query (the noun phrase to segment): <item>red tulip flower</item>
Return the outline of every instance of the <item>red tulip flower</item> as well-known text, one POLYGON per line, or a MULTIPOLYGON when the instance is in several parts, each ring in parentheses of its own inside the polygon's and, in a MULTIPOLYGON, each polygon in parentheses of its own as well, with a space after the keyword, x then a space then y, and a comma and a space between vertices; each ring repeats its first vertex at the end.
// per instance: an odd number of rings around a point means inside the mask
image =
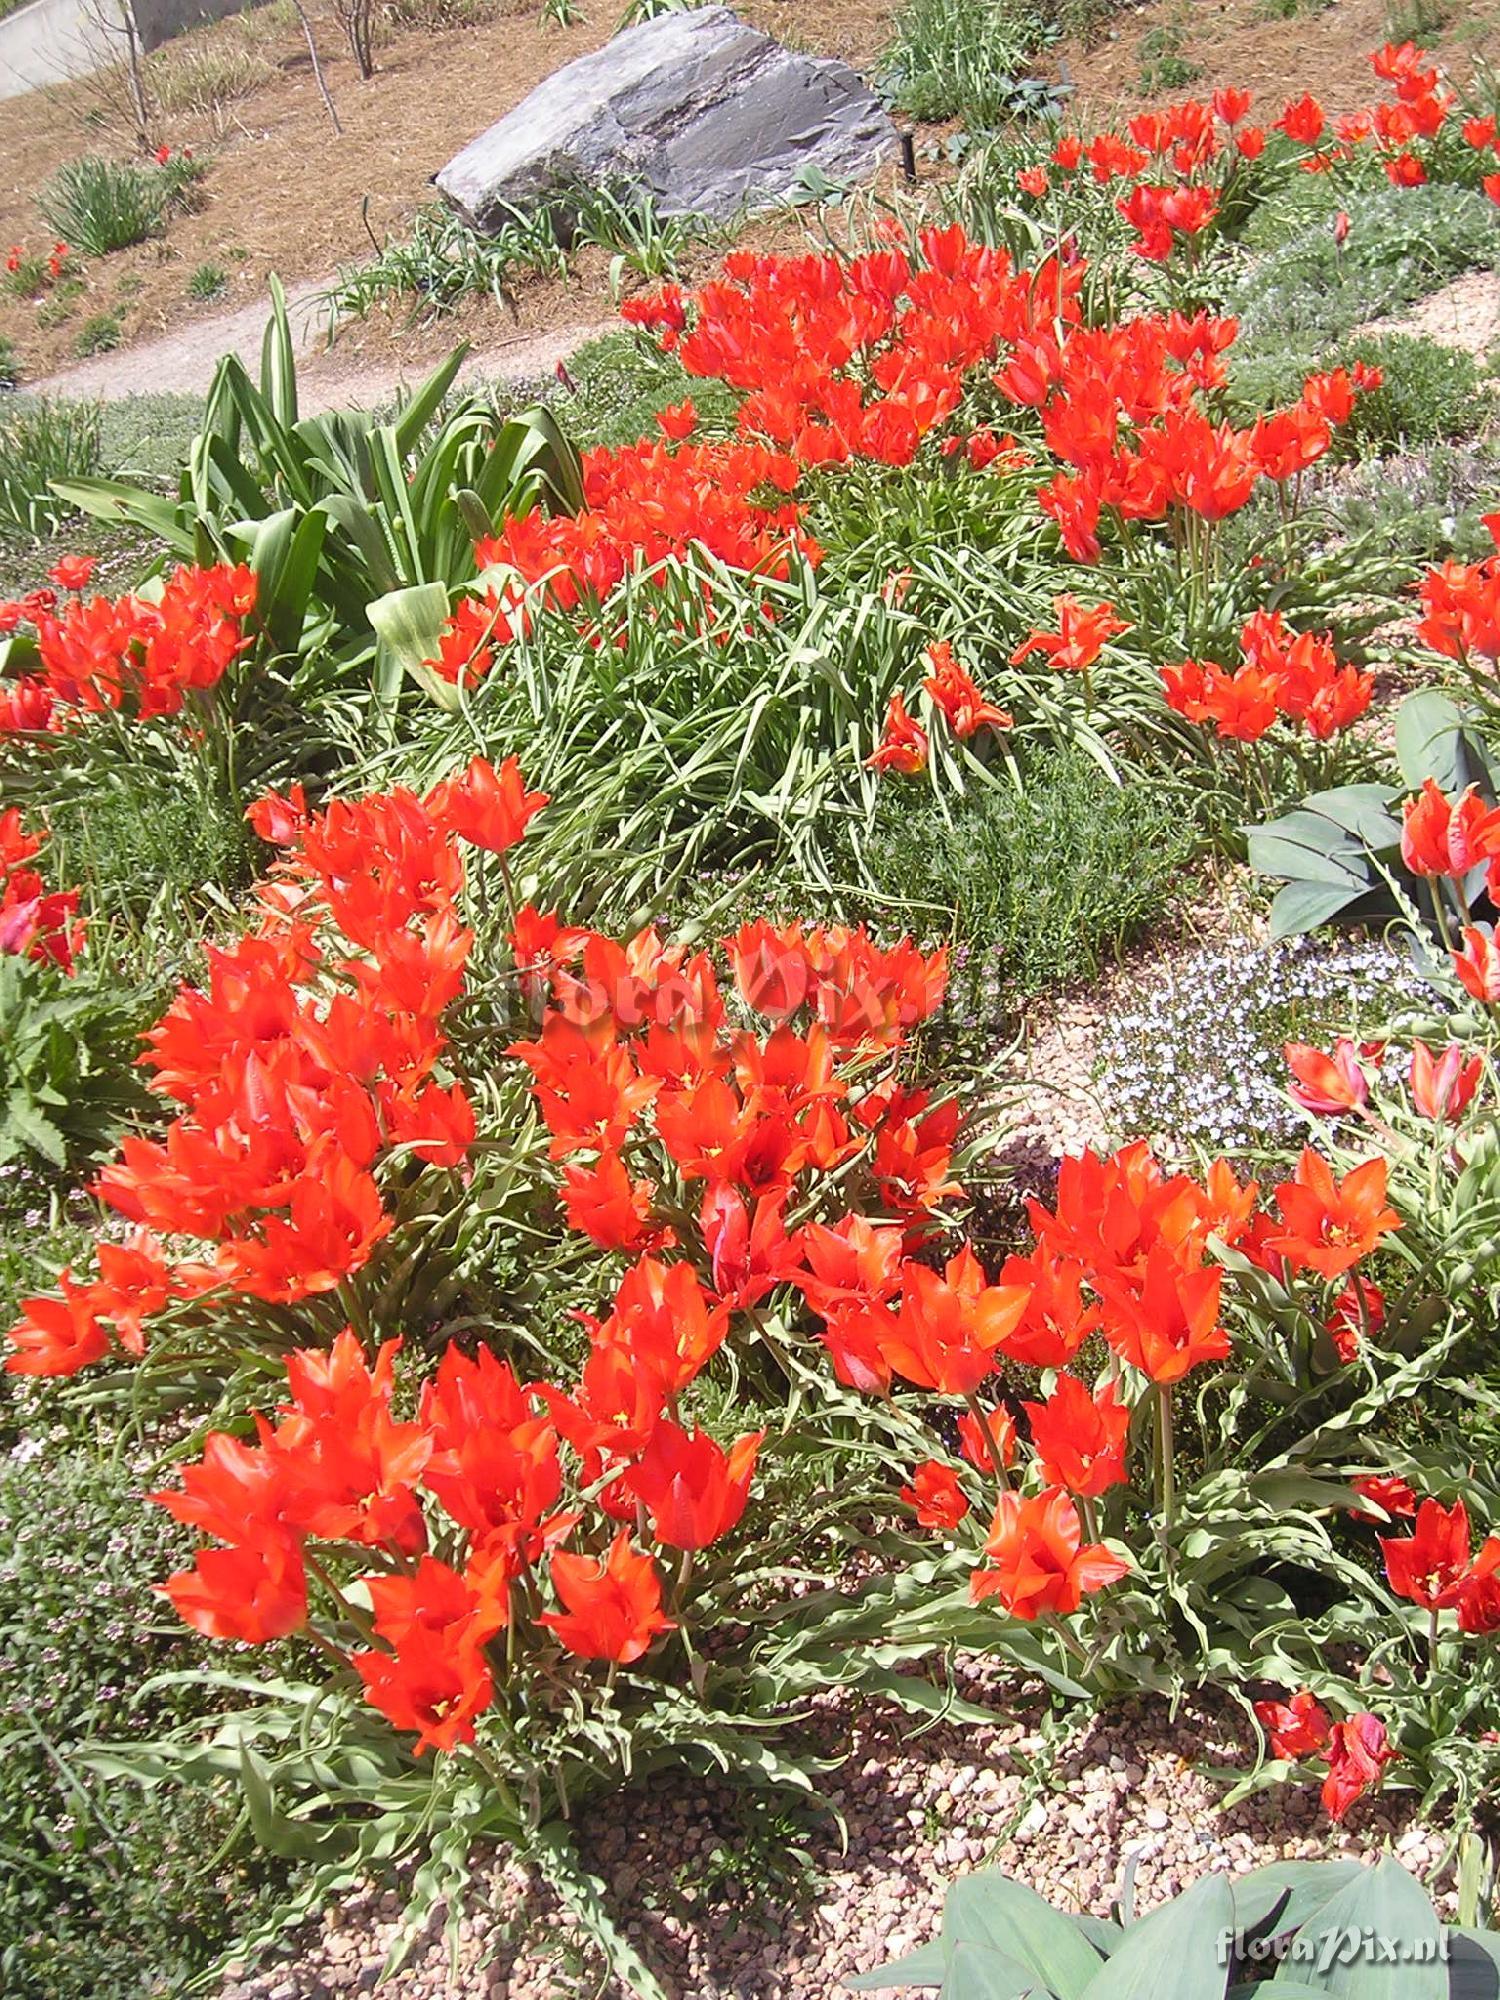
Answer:
POLYGON ((562 1550, 552 1557, 551 1577, 565 1611, 541 1613, 539 1622, 551 1628, 567 1651, 579 1657, 603 1659, 627 1666, 645 1655, 658 1635, 676 1628, 662 1611, 660 1575, 652 1558, 632 1548, 629 1531, 621 1528, 603 1560, 562 1550))
POLYGON ((898 693, 890 697, 880 741, 875 751, 867 761, 872 769, 911 775, 925 769, 928 759, 929 746, 927 734, 908 713, 902 695, 898 693))
POLYGON ((1473 1098, 1484 1070, 1484 1057, 1478 1053, 1466 1061, 1460 1044, 1451 1044, 1436 1058, 1423 1042, 1413 1044, 1409 1081, 1413 1104, 1420 1115, 1436 1122, 1457 1121, 1473 1098))
POLYGON ((969 1511, 970 1503, 953 1468, 942 1461, 928 1460, 914 1468, 911 1484, 900 1488, 900 1499, 915 1512, 919 1525, 930 1528, 955 1529, 969 1511))
MULTIPOLYGON (((1374 1474, 1358 1477, 1351 1482, 1353 1491, 1382 1509, 1385 1516, 1392 1518, 1414 1517, 1417 1510, 1416 1496, 1409 1482, 1400 1476, 1389 1474, 1374 1474)), ((1356 1518, 1368 1521, 1377 1519, 1372 1515, 1359 1514, 1356 1518)))
POLYGON ((901 1305, 885 1344, 885 1355, 892 1369, 917 1386, 947 1394, 970 1395, 995 1367, 1006 1338, 1023 1314, 1029 1294, 1025 1287, 987 1283, 974 1253, 966 1246, 949 1260, 941 1276, 918 1263, 908 1263, 904 1268, 901 1305))
POLYGON ((1310 1691, 1304 1689, 1294 1695, 1289 1703, 1266 1700, 1253 1703, 1254 1713, 1267 1732, 1273 1757, 1281 1760, 1299 1761, 1324 1750, 1330 1739, 1330 1719, 1310 1691))
POLYGON ((1475 999, 1486 1005, 1500 1005, 1500 952, 1491 928, 1467 925, 1462 932, 1462 948, 1450 954, 1455 973, 1464 989, 1475 999))
POLYGON ((966 1412, 958 1418, 957 1429, 960 1452, 965 1460, 982 1473, 992 1475, 996 1469, 996 1454, 1002 1467, 1008 1467, 1014 1462, 1016 1447, 1015 1423, 1005 1409, 997 1407, 986 1412, 966 1412))
POLYGON ((1045 1613, 1065 1617, 1079 1610, 1084 1596, 1098 1591, 1128 1573, 1130 1565, 1101 1544, 1083 1545, 1079 1515, 1071 1497, 1054 1487, 1029 1499, 1010 1490, 1001 1496, 984 1549, 993 1566, 975 1571, 970 1580, 970 1596, 975 1603, 995 1597, 1010 1615, 1030 1621, 1045 1613))
POLYGON ((751 1479, 764 1430, 742 1437, 726 1452, 702 1429, 690 1434, 665 1418, 657 1424, 641 1458, 625 1476, 628 1490, 645 1505, 657 1540, 680 1550, 697 1550, 711 1545, 738 1524, 747 1503, 751 1479))
POLYGON ((1310 1148, 1302 1150, 1293 1180, 1281 1183, 1272 1191, 1283 1220, 1282 1229, 1267 1236, 1267 1247, 1286 1257, 1293 1269, 1313 1271, 1330 1280, 1343 1275, 1379 1244, 1386 1235, 1401 1226, 1399 1216, 1386 1205, 1387 1165, 1383 1158, 1373 1159, 1351 1170, 1341 1183, 1335 1179, 1328 1162, 1310 1148))
POLYGON ((1131 629, 1127 621, 1120 619, 1113 606, 1106 601, 1088 609, 1072 596, 1063 595, 1054 599, 1054 610, 1058 619, 1058 630, 1035 629, 1011 654, 1011 664, 1019 664, 1035 652, 1043 653, 1054 670, 1087 671, 1099 658, 1107 641, 1131 629))
POLYGON ((49 579, 60 588, 73 592, 80 592, 88 585, 97 564, 96 557, 68 554, 59 558, 48 572, 49 579))
POLYGON ((1360 1713, 1332 1725, 1328 1752, 1329 1772, 1321 1790, 1322 1803, 1335 1823, 1341 1823, 1354 1804, 1372 1787, 1379 1787, 1385 1766, 1399 1754, 1388 1741, 1384 1724, 1370 1713, 1360 1713))
POLYGON ((1081 1498, 1093 1498, 1126 1480, 1126 1445, 1131 1411, 1118 1401, 1113 1383, 1092 1394, 1075 1376, 1061 1373, 1047 1402, 1023 1404, 1031 1423, 1032 1437, 1043 1479, 1081 1498))
POLYGON ((547 794, 526 791, 517 758, 508 756, 497 771, 486 759, 476 756, 462 775, 444 780, 427 796, 426 805, 438 826, 477 846, 503 853, 520 842, 530 821, 548 802, 547 794))
POLYGON ((1340 1036, 1331 1053, 1325 1053, 1309 1045, 1295 1042, 1287 1043, 1282 1053, 1295 1080, 1288 1090, 1293 1099, 1305 1109, 1319 1115, 1330 1116, 1363 1106, 1369 1098, 1369 1084, 1352 1040, 1340 1036))
MULTIPOLYGON (((1460 1499, 1449 1509, 1431 1497, 1419 1506, 1412 1535, 1404 1538, 1380 1537, 1388 1581, 1393 1592, 1432 1613, 1456 1606, 1474 1570, 1470 1525, 1464 1503, 1460 1499)), ((1488 1564, 1500 1550, 1500 1538, 1491 1537, 1480 1554, 1488 1564)))
POLYGON ((956 737, 967 739, 986 726, 1000 731, 1012 726, 1013 716, 985 700, 970 674, 954 657, 948 642, 938 641, 929 646, 926 657, 930 672, 921 685, 944 715, 956 737))
POLYGON ((1143 1279, 1138 1288, 1106 1284, 1103 1332, 1113 1350, 1160 1388, 1172 1385, 1202 1363, 1226 1358, 1230 1351, 1229 1335, 1219 1323, 1222 1273, 1217 1267, 1190 1267, 1169 1247, 1157 1246, 1147 1256, 1143 1279))
POLYGON ((1403 809, 1402 854, 1407 869, 1420 876, 1462 877, 1478 864, 1493 861, 1500 852, 1500 807, 1485 805, 1472 785, 1452 802, 1432 778, 1427 778, 1418 797, 1407 801, 1403 809))
POLYGON ((191 1569, 175 1574, 158 1587, 190 1627, 211 1638, 261 1644, 290 1635, 304 1624, 307 1612, 306 1584, 300 1552, 292 1541, 284 1537, 271 1536, 226 1548, 202 1549, 191 1569))
POLYGON ((1326 121, 1322 106, 1309 94, 1304 94, 1302 98, 1288 104, 1281 117, 1276 123, 1276 128, 1298 143, 1308 146, 1315 146, 1323 133, 1326 121))

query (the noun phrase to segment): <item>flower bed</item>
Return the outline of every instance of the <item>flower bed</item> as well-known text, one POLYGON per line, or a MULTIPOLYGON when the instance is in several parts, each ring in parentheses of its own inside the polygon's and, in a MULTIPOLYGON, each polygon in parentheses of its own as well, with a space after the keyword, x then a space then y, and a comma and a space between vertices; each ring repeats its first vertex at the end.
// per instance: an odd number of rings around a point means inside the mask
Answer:
POLYGON ((1492 749, 1500 557, 1405 564, 1330 530, 1304 489, 1380 379, 1362 360, 1310 372, 1297 399, 1240 423, 1229 412, 1241 236, 1282 204, 1431 180, 1500 203, 1494 124, 1404 46, 1376 56, 1387 97, 1332 129, 1308 98, 1262 129, 1229 91, 1012 163, 999 216, 882 217, 849 257, 730 255, 718 280, 632 300, 625 317, 682 367, 734 391, 733 429, 668 403, 653 440, 579 455, 547 411, 504 425, 437 375, 393 425, 289 424, 290 336, 278 312, 260 392, 228 363, 178 503, 101 484, 84 497, 160 535, 158 572, 121 598, 88 597, 84 563, 1 611, 0 937, 9 1041, 0 1152, 54 1199, 85 1184, 100 1208, 96 1241, 21 1257, 9 1365, 18 1431, 41 1409, 156 1451, 155 1503, 204 1542, 158 1589, 205 1648, 202 1708, 147 1742, 79 1745, 91 1774, 242 1789, 255 1839, 297 1868, 294 1911, 404 1863, 406 1933, 460 1918, 474 1853, 497 1840, 543 1875, 628 1989, 659 1993, 658 1974, 582 1859, 572 1828, 605 1792, 669 1770, 813 1793, 815 1763, 792 1727, 808 1702, 884 1702, 982 1720, 951 1684, 955 1657, 985 1661, 987 1698, 1092 1705, 1190 1692, 1234 1705, 1251 1755, 1234 1794, 1299 1785, 1341 1826, 1399 1787, 1463 1828, 1500 1770, 1500 1499, 1487 1468, 1496 1412, 1495 1087, 1500 790, 1492 749), (1199 1118, 1216 1093, 1137 1088, 1179 1023, 1131 1021, 1140 1136, 1064 1158, 1053 1189, 1007 1208, 995 1183, 986 954, 944 905, 889 889, 882 830, 918 804, 955 835, 1010 793, 1037 799, 1063 756, 1166 802, 1192 850, 1278 883, 1272 930, 1363 929, 1307 1028, 1252 969, 1221 1039, 1256 1062, 1253 1132, 1199 1118), (149 897, 87 837, 101 795, 192 789, 250 824, 259 874, 149 897), (186 967, 145 1033, 68 1070, 63 1016, 164 957, 186 967), (80 1068, 147 1084, 93 1112, 80 1068), (1382 690, 1389 661, 1421 684, 1397 711, 1382 690))

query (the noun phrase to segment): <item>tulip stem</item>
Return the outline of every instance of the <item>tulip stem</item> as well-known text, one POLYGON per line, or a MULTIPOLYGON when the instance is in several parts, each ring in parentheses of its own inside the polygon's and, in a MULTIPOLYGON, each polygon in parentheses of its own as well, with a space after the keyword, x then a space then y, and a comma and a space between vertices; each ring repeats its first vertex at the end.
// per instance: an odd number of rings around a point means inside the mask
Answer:
POLYGON ((468 1745, 471 1753, 490 1779, 505 1809, 522 1824, 522 1817, 514 1789, 487 1747, 481 1744, 476 1735, 468 1745))
POLYGON ((1431 1684, 1436 1672, 1439 1646, 1439 1625, 1441 1613, 1437 1606, 1429 1607, 1428 1641, 1427 1650, 1427 1682, 1431 1684))
POLYGON ((501 853, 497 857, 504 890, 509 922, 509 930, 512 935, 516 929, 517 907, 513 885, 505 855, 501 853))
POLYGON ((1175 1468, 1171 1392, 1167 1385, 1158 1385, 1158 1428, 1161 1480, 1161 1530, 1170 1575, 1172 1564, 1171 1538, 1174 1526, 1175 1504, 1175 1468))
POLYGON ((1428 886, 1431 901, 1438 929, 1444 946, 1451 954, 1454 950, 1454 943, 1439 882, 1435 877, 1430 877, 1428 886))
POLYGON ((989 1420, 975 1392, 969 1390, 965 1395, 965 1402, 991 1457, 991 1470, 994 1477, 998 1494, 1003 1496, 1008 1489, 1009 1484, 996 1437, 989 1420))

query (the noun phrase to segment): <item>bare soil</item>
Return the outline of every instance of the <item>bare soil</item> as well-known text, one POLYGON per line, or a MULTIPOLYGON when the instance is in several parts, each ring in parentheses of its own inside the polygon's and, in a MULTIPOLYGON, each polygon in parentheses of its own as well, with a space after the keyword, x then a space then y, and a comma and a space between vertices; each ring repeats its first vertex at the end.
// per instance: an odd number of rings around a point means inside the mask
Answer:
MULTIPOLYGON (((1369 103, 1382 90, 1369 67, 1369 55, 1394 36, 1399 42, 1408 35, 1391 0, 1223 0, 1160 0, 1113 10, 1093 47, 1073 40, 1059 45, 1045 73, 1075 89, 1075 114, 1086 125, 1106 123, 1166 101, 1231 85, 1254 92, 1254 116, 1274 120, 1287 102, 1310 90, 1333 116, 1369 103), (1171 36, 1171 50, 1196 73, 1177 85, 1148 81, 1142 70, 1153 59, 1150 37, 1171 36)), ((1442 30, 1419 39, 1460 84, 1468 79, 1476 55, 1493 62, 1500 54, 1500 7, 1495 0, 1451 0, 1442 30)))
MULTIPOLYGON (((319 54, 344 132, 334 135, 295 16, 274 4, 180 38, 153 58, 153 65, 216 64, 266 72, 264 82, 230 103, 158 117, 150 137, 206 162, 201 207, 174 217, 161 238, 83 264, 80 295, 56 322, 56 294, 31 302, 0 294, 0 333, 15 343, 24 380, 35 383, 76 361, 80 328, 99 313, 119 313, 123 347, 202 325, 211 346, 227 317, 264 300, 267 275, 323 286, 337 269, 366 259, 375 241, 404 232, 414 212, 433 198, 430 178, 453 154, 558 67, 604 43, 619 21, 618 0, 588 0, 588 16, 563 29, 549 24, 528 0, 471 0, 495 10, 475 25, 446 29, 418 26, 388 33, 373 78, 361 82, 326 0, 312 0, 319 54), (225 273, 227 287, 209 303, 188 296, 189 278, 204 263, 225 273)), ((133 142, 123 77, 82 80, 0 103, 0 253, 13 242, 46 252, 53 241, 35 206, 36 192, 59 165, 89 150, 128 155, 133 142)), ((885 45, 893 0, 744 0, 743 15, 800 47, 870 66, 885 45)), ((515 325, 489 304, 456 330, 488 344, 597 320, 608 311, 602 256, 567 282, 524 286, 515 325)), ((416 342, 403 314, 344 339, 346 354, 439 352, 454 338, 452 321, 416 342)), ((190 382, 156 376, 150 387, 179 390, 190 382)))

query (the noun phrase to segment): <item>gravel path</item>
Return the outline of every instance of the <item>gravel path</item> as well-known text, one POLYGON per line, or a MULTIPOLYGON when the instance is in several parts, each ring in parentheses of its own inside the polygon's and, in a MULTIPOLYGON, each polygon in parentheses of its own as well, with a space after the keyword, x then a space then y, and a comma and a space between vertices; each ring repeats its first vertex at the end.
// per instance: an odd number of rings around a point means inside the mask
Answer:
POLYGON ((1500 344, 1500 272, 1479 270, 1459 278, 1400 316, 1373 322, 1365 331, 1422 335, 1448 347, 1463 349, 1482 361, 1500 344))
MULTIPOLYGON (((585 1857, 608 1887, 613 1907, 675 2000, 834 2000, 846 1977, 914 1948, 934 1935, 947 1885, 976 1866, 1000 1866, 1064 1907, 1109 1915, 1127 1859, 1134 1858, 1136 1908, 1146 1910, 1213 1869, 1244 1870, 1268 1861, 1393 1852, 1418 1875, 1438 1867, 1444 1841, 1416 1824, 1416 1796, 1397 1792, 1359 1805, 1344 1830, 1330 1829, 1313 1791, 1286 1787, 1221 1810, 1222 1787, 1197 1771, 1247 1765, 1251 1732, 1225 1701, 1186 1702, 1174 1722, 1162 1701, 1132 1701, 1070 1729, 1048 1728, 1044 1702, 984 1664, 967 1664, 961 1691, 995 1713, 992 1726, 939 1726, 917 1736, 911 1719, 884 1705, 828 1700, 810 1729, 814 1750, 849 1752, 826 1795, 847 1826, 847 1847, 831 1817, 798 1830, 769 1807, 757 1829, 742 1791, 668 1780, 592 1807, 580 1837, 585 1857)), ((490 1908, 467 1920, 456 1974, 440 1941, 424 1949, 383 1991, 400 2000, 560 2000, 567 1994, 626 2000, 585 1952, 569 1977, 571 1926, 517 1866, 499 1861, 485 1883, 490 1908)), ((392 1889, 345 1904, 284 1963, 226 1986, 221 2000, 325 2000, 371 1990, 399 1917, 400 1896, 392 1889)))
MULTIPOLYGON (((191 321, 177 332, 78 364, 27 386, 30 393, 116 401, 154 393, 204 394, 223 355, 237 352, 253 375, 257 373, 269 307, 262 297, 249 305, 221 316, 191 321)), ((331 280, 292 287, 288 293, 289 317, 298 342, 298 400, 304 416, 347 407, 373 408, 391 402, 401 387, 420 381, 430 372, 431 363, 407 367, 395 359, 366 360, 340 346, 326 347, 321 339, 325 320, 322 301, 331 280)), ((480 344, 468 357, 459 382, 525 382, 547 376, 586 341, 617 328, 617 320, 592 319, 480 344)))

